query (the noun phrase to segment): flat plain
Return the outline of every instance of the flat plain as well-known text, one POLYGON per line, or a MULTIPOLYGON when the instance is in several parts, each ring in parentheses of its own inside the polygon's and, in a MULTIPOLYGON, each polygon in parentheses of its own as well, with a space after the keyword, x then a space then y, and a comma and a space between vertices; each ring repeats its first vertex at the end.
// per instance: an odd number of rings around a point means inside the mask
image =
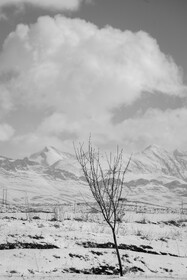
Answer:
MULTIPOLYGON (((0 249, 1 253, 0 262, 0 279, 37 279, 115 279, 119 277, 117 258, 110 229, 103 219, 101 213, 96 213, 85 204, 81 203, 75 205, 47 206, 42 209, 30 207, 29 211, 23 207, 2 207, 0 215, 0 228, 1 232, 0 241, 0 249)), ((187 275, 187 214, 184 209, 172 209, 168 210, 163 208, 157 209, 153 207, 136 207, 126 205, 124 208, 124 214, 121 218, 117 233, 118 242, 124 271, 124 279, 165 279, 186 279, 187 275)))

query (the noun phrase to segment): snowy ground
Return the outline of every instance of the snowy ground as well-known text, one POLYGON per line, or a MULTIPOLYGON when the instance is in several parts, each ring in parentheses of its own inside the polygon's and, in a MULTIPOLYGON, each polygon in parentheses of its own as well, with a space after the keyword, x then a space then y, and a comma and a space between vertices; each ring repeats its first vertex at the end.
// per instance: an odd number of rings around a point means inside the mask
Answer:
MULTIPOLYGON (((74 213, 70 211, 63 214, 56 212, 55 217, 61 220, 59 221, 54 219, 54 213, 36 213, 30 214, 30 221, 28 218, 28 214, 16 212, 17 213, 0 213, 0 279, 6 279, 10 277, 15 279, 101 279, 101 274, 103 279, 118 279, 118 266, 117 259, 110 230, 99 215, 83 212, 78 213, 74 208, 74 213)), ((141 279, 160 277, 165 280, 168 277, 187 279, 187 215, 174 213, 159 213, 155 214, 147 213, 137 213, 128 211, 118 229, 118 242, 124 271, 125 275, 124 279, 130 279, 134 277, 141 279)))

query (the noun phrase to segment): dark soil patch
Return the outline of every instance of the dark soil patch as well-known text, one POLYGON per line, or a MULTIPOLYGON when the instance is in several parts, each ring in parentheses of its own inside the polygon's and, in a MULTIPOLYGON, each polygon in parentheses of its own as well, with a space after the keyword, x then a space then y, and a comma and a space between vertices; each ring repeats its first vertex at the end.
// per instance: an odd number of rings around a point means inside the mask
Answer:
POLYGON ((140 272, 144 272, 144 270, 138 267, 134 266, 132 268, 131 266, 128 270, 128 272, 134 272, 132 273, 140 272))
MULTIPOLYGON (((119 244, 118 248, 121 249, 125 250, 129 250, 139 252, 149 253, 154 254, 160 254, 151 250, 154 249, 151 246, 141 245, 139 247, 135 245, 133 245, 119 244)), ((84 248, 109 248, 107 249, 115 248, 114 243, 109 242, 105 243, 98 243, 87 241, 89 242, 84 242, 78 245, 83 245, 84 248)))
POLYGON ((103 253, 101 252, 91 250, 91 253, 98 256, 101 255, 103 255, 103 253))
POLYGON ((35 216, 31 219, 38 220, 40 220, 40 217, 39 216, 35 216))
POLYGON ((56 255, 53 255, 54 258, 60 259, 60 256, 56 255))
POLYGON ((160 252, 161 255, 167 255, 175 257, 180 257, 177 255, 173 254, 164 252, 160 252))
POLYGON ((73 268, 73 267, 68 269, 64 269, 65 272, 72 273, 87 274, 104 275, 118 275, 119 273, 119 269, 113 266, 105 265, 97 267, 93 267, 90 269, 84 269, 80 270, 82 269, 73 268))
MULTIPOLYGON (((178 257, 178 255, 162 252, 157 252, 153 250, 153 247, 147 245, 143 245, 137 246, 135 245, 119 244, 118 248, 122 250, 128 250, 143 253, 153 254, 158 255, 168 255, 176 257, 178 257)), ((86 242, 78 243, 76 244, 81 245, 85 248, 98 248, 113 249, 115 248, 114 244, 110 242, 104 243, 97 243, 88 241, 86 242)))
POLYGON ((27 236, 33 239, 40 240, 40 239, 44 239, 44 237, 40 235, 36 235, 34 236, 29 235, 27 236))
POLYGON ((167 272, 171 272, 170 273, 174 271, 171 269, 164 268, 160 267, 162 269, 167 272))
POLYGON ((80 258, 80 259, 84 257, 82 255, 69 253, 69 256, 73 258, 73 257, 80 258))
POLYGON ((81 245, 85 248, 114 248, 114 244, 110 242, 104 243, 99 243, 87 241, 87 242, 78 243, 76 244, 81 245))
POLYGON ((142 245, 139 246, 133 245, 120 244, 119 247, 119 249, 134 251, 144 253, 155 254, 159 254, 159 253, 152 250, 154 249, 150 246, 142 245))
POLYGON ((187 219, 178 219, 180 220, 175 220, 163 221, 159 223, 162 224, 173 226, 180 227, 181 226, 185 226, 185 224, 183 223, 187 222, 187 219))
POLYGON ((5 220, 4 219, 12 220, 16 220, 16 218, 14 217, 10 217, 6 216, 1 219, 5 220))
MULTIPOLYGON (((84 274, 101 275, 119 275, 119 269, 117 267, 108 265, 102 265, 98 267, 93 267, 90 269, 78 269, 73 267, 68 269, 64 269, 64 272, 73 273, 84 274)), ((131 272, 133 273, 140 272, 144 272, 144 270, 138 267, 134 266, 132 267, 126 268, 125 272, 124 270, 124 276, 127 273, 131 272)))
POLYGON ((59 220, 55 217, 52 218, 48 221, 56 222, 59 220))
POLYGON ((75 258, 73 257, 78 258, 82 260, 88 261, 89 259, 88 255, 82 256, 84 255, 75 254, 69 253, 69 255, 71 258, 75 258))
POLYGON ((32 243, 27 243, 18 242, 14 243, 10 243, 0 244, 0 250, 18 249, 57 249, 60 248, 52 244, 48 244, 32 243))

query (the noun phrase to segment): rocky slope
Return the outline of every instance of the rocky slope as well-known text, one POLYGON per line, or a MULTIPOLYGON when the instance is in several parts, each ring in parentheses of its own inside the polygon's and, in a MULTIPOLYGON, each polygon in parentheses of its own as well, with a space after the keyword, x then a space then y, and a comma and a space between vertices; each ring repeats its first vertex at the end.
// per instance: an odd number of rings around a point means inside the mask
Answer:
MULTIPOLYGON (((7 198, 8 202, 24 203, 27 200, 32 203, 60 203, 87 200, 93 199, 82 174, 78 163, 74 155, 62 152, 53 147, 45 147, 42 151, 34 154, 27 158, 15 160, 0 156, 0 188, 3 194, 7 188, 7 198)), ((141 152, 133 155, 125 181, 123 196, 128 200, 133 201, 141 201, 161 205, 165 205, 173 207, 178 206, 183 203, 184 207, 187 202, 187 153, 178 151, 169 152, 157 146, 153 145, 148 147, 141 152)))

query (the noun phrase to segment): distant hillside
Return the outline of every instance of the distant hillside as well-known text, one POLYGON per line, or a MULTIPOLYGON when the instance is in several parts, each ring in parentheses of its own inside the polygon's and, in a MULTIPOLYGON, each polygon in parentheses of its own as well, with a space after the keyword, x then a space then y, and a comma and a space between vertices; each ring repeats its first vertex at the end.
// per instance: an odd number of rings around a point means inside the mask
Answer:
MULTIPOLYGON (((7 189, 7 198, 9 202, 24 203, 26 196, 33 203, 50 203, 48 204, 89 200, 93 199, 84 178, 79 165, 74 155, 57 150, 55 147, 46 147, 41 151, 33 154, 28 158, 14 160, 6 157, 0 156, 0 185, 1 193, 3 193, 3 189, 7 189)), ((159 204, 173 207, 178 206, 182 203, 187 205, 187 153, 175 150, 171 153, 155 145, 151 145, 141 152, 134 154, 125 178, 125 184, 123 193, 123 197, 129 200, 146 202, 159 204)), ((128 161, 128 156, 124 157, 128 161)))

